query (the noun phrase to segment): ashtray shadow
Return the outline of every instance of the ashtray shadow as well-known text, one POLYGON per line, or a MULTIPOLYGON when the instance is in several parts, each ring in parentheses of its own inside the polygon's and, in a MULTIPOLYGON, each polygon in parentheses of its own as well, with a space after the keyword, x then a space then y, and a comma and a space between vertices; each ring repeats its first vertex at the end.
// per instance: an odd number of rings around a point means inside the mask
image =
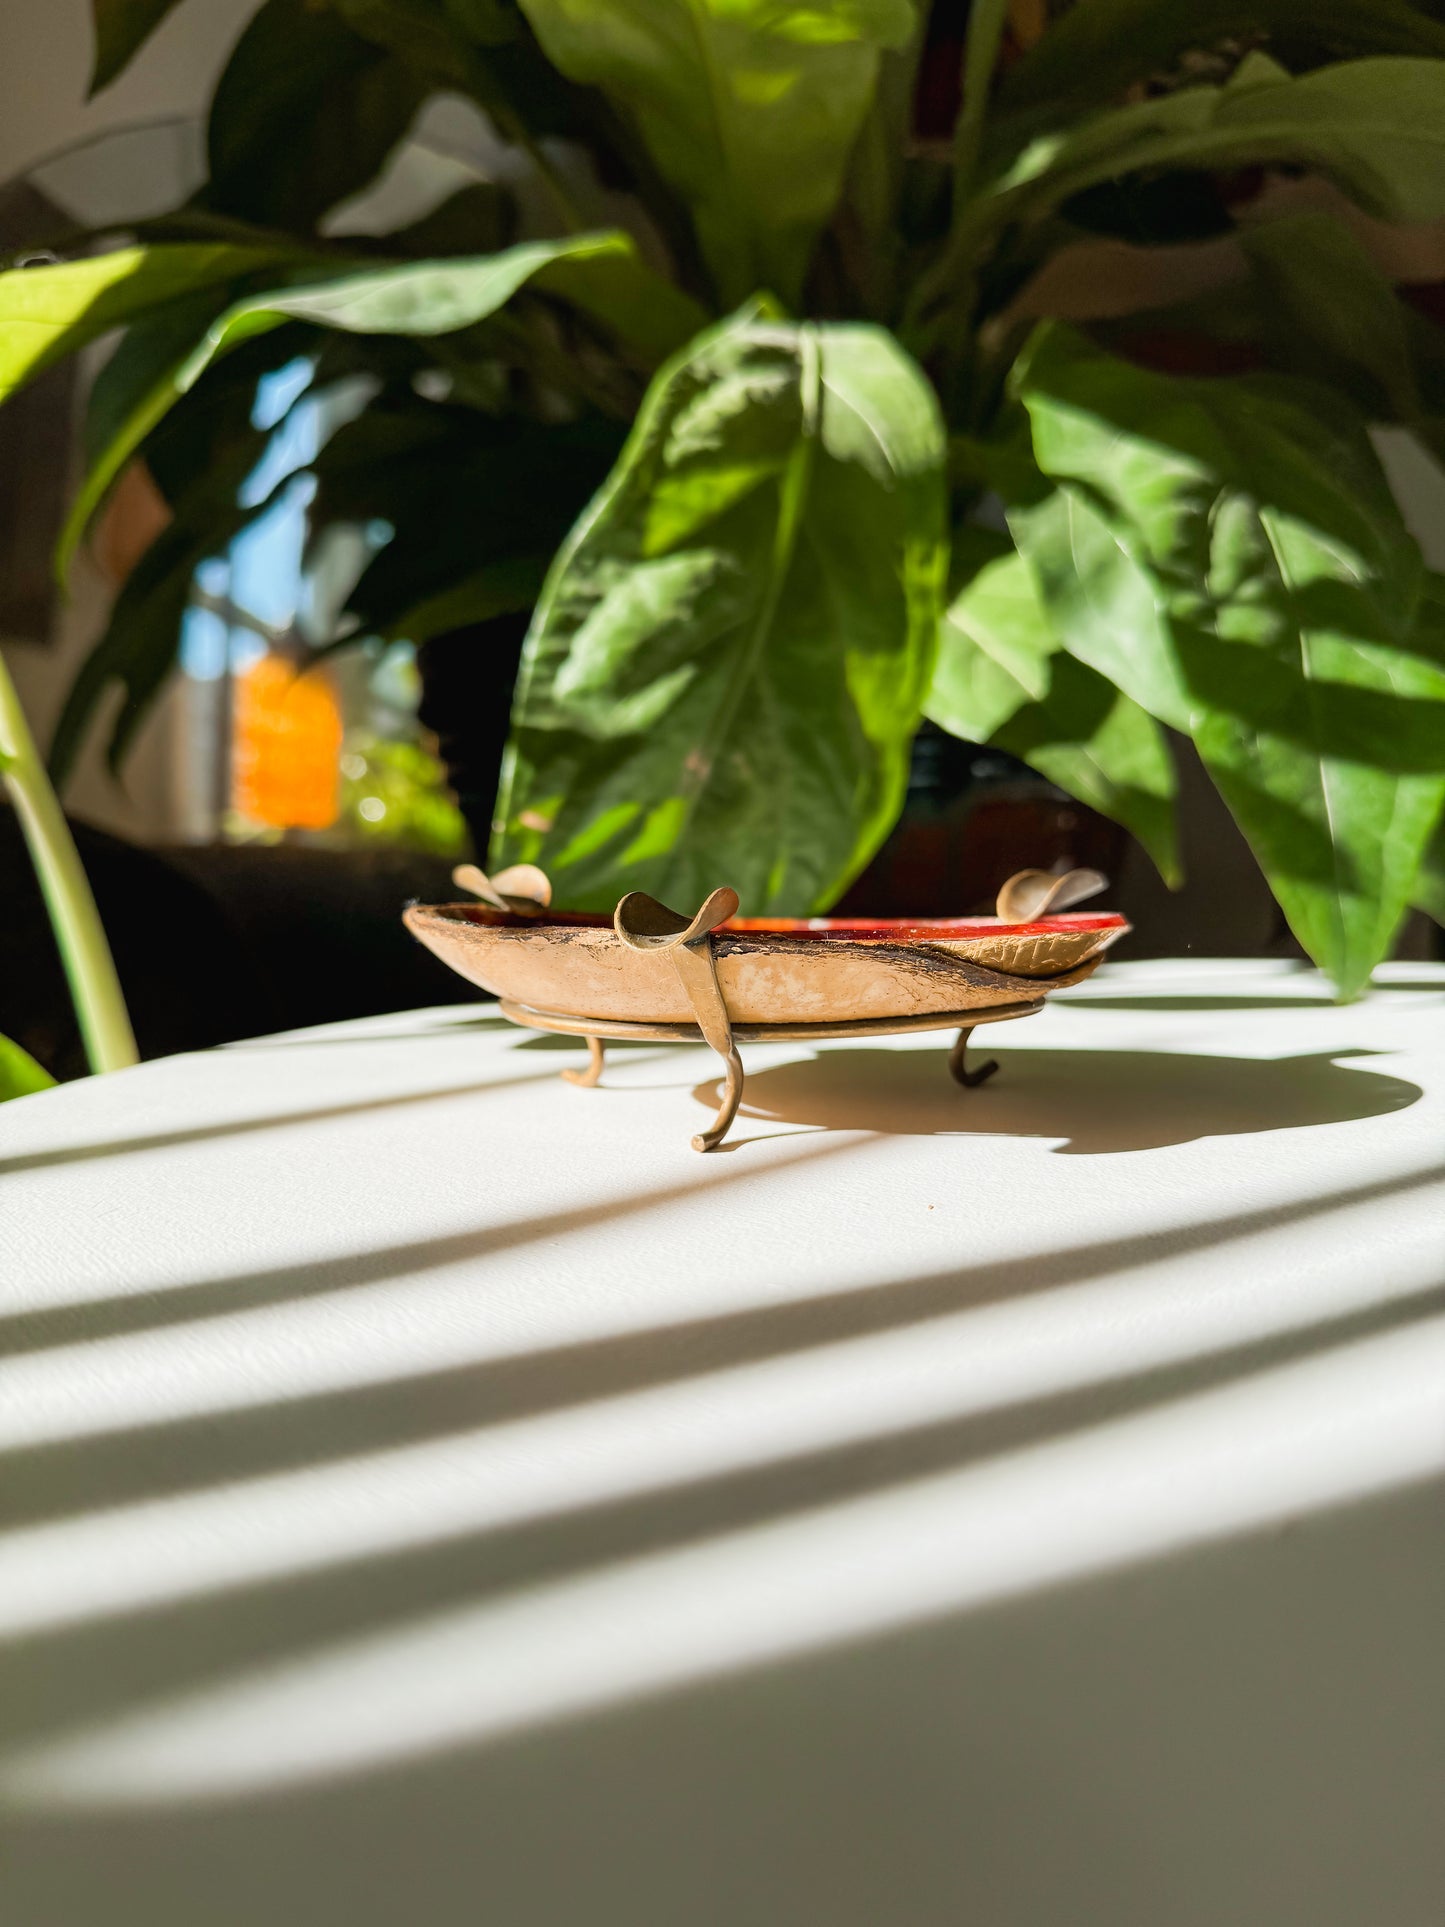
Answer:
MULTIPOLYGON (((1017 1136, 1061 1139, 1060 1152, 1094 1154, 1159 1148, 1213 1136, 1247 1134, 1362 1119, 1404 1109, 1422 1097, 1418 1085, 1385 1073, 1335 1061, 1343 1052, 1263 1059, 1142 1051, 1019 1049, 1003 1053, 1000 1074, 978 1090, 961 1090, 949 1079, 945 1052, 872 1048, 832 1049, 748 1075, 741 1116, 826 1129, 892 1134, 1017 1136)), ((717 1085, 709 1079, 693 1091, 700 1104, 715 1104, 717 1085)))

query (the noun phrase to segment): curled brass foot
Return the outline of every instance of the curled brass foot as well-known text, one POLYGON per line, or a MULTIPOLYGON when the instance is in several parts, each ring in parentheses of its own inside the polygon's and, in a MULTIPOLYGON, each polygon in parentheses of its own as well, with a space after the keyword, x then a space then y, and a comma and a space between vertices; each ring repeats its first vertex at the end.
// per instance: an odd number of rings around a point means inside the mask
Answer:
POLYGON ((968 1088, 975 1088, 981 1085, 999 1069, 997 1060, 988 1060, 975 1069, 970 1070, 967 1065, 966 1051, 974 1026, 966 1026, 961 1031, 949 1054, 949 1073, 959 1085, 968 1088))
POLYGON ((641 892, 632 892, 620 901, 614 914, 614 928, 620 941, 631 950, 669 953, 702 1037, 728 1066, 723 1102, 711 1127, 691 1138, 692 1149, 703 1152, 717 1147, 732 1122, 741 1097, 744 1073, 732 1032, 730 1016, 717 977, 711 933, 739 909, 736 891, 726 886, 714 891, 694 917, 689 920, 641 892))
POLYGON ((720 1144, 735 1117, 743 1091, 744 1073, 742 1062, 736 1046, 730 1044, 725 1057, 727 1073, 722 1103, 711 1126, 707 1130, 692 1136, 691 1145, 694 1150, 704 1152, 714 1149, 720 1144))
POLYGON ((563 1080, 582 1088, 592 1088, 598 1083, 604 1067, 604 1044, 600 1038, 590 1035, 586 1038, 589 1054, 589 1063, 585 1070, 566 1068, 561 1073, 563 1080))

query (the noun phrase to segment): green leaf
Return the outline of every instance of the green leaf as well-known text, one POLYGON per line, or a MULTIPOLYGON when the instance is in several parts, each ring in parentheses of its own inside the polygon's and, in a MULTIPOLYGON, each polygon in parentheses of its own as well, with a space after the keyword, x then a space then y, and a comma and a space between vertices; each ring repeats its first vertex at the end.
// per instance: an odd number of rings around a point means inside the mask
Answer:
POLYGON ((334 10, 347 27, 393 57, 428 71, 437 83, 470 92, 471 66, 479 46, 505 44, 513 35, 518 16, 500 5, 486 8, 487 19, 463 24, 458 18, 456 9, 432 0, 333 0, 334 10), (480 34, 467 29, 473 25, 483 27, 480 34))
POLYGON ((1102 514, 1084 487, 1058 486, 1035 503, 1010 509, 1009 523, 1037 583, 1057 634, 1067 639, 1068 650, 1153 715, 1177 729, 1189 729, 1194 703, 1177 657, 1172 629, 1155 578, 1140 562, 1117 526, 1102 514))
POLYGON ((1350 995, 1363 984, 1392 941, 1445 788, 1445 652, 1427 601, 1420 555, 1402 522, 1359 416, 1329 392, 1254 380, 1185 380, 1152 373, 1104 354, 1069 329, 1043 329, 1018 378, 1041 468, 1063 484, 1051 514, 1033 507, 1013 521, 1064 644, 1166 720, 1182 720, 1246 835, 1300 941, 1350 995), (1153 617, 1140 614, 1139 584, 1152 585, 1153 617), (1119 561, 1112 573, 1100 559, 1106 537, 1119 561))
POLYGON ((1445 814, 1436 824, 1422 858, 1411 897, 1412 905, 1426 913, 1438 924, 1445 926, 1445 814))
POLYGON ((1237 237, 1260 291, 1259 311, 1281 367, 1349 389, 1365 376, 1367 406, 1376 417, 1411 421, 1421 412, 1407 315, 1392 287, 1361 243, 1340 221, 1319 212, 1242 226, 1237 237))
POLYGON ((469 96, 484 109, 506 140, 555 134, 577 137, 593 131, 587 104, 544 58, 526 22, 510 0, 416 0, 332 0, 337 12, 351 29, 426 79, 431 87, 469 96))
POLYGON ((960 204, 972 186, 983 137, 999 57, 1010 10, 1009 0, 971 0, 965 29, 960 107, 954 128, 954 201, 960 204))
POLYGON ((888 334, 863 326, 785 327, 750 309, 711 330, 658 375, 616 470, 577 524, 551 572, 524 651, 493 859, 543 863, 563 904, 609 907, 627 887, 694 904, 722 881, 735 885, 748 911, 809 911, 829 905, 878 845, 901 807, 910 745, 934 661, 944 562, 944 434, 930 386, 888 334))
MULTIPOLYGON (((420 644, 441 633, 490 621, 497 616, 531 611, 542 592, 552 553, 537 551, 499 558, 406 603, 388 621, 367 625, 375 633, 420 644)), ((368 590, 362 585, 354 601, 368 600, 368 590)))
MULTIPOLYGON (((127 422, 138 407, 232 301, 234 283, 224 282, 137 318, 124 330, 115 349, 94 378, 87 401, 82 445, 87 468, 104 459, 110 446, 125 432, 127 422)), ((69 543, 62 543, 62 556, 69 554, 69 543)))
MULTIPOLYGON (((56 579, 65 584, 86 530, 124 466, 142 451, 163 496, 173 505, 202 479, 201 470, 213 458, 212 432, 216 401, 224 396, 221 432, 228 437, 248 428, 258 380, 287 358, 273 335, 253 337, 232 350, 219 371, 213 366, 200 377, 205 393, 199 401, 192 393, 185 410, 150 414, 155 394, 165 392, 174 368, 217 317, 215 299, 202 296, 134 323, 98 375, 87 406, 83 444, 88 467, 63 524, 53 557, 56 579)), ((265 445, 264 434, 249 437, 257 461, 265 445)), ((233 502, 220 509, 229 529, 233 502)))
MULTIPOLYGON (((302 354, 306 339, 298 328, 258 337, 239 347, 204 375, 182 409, 176 409, 147 441, 144 453, 148 471, 173 514, 186 516, 198 527, 214 515, 229 529, 240 489, 250 478, 270 442, 274 426, 256 426, 257 389, 262 379, 302 354)), ((248 491, 248 512, 261 506, 248 491)))
POLYGON ((91 0, 95 37, 95 53, 89 91, 92 96, 107 87, 116 79, 154 31, 178 4, 180 0, 91 0))
POLYGON ((1171 67, 1183 55, 1269 35, 1327 41, 1334 55, 1445 55, 1445 27, 1403 0, 1329 0, 1327 13, 1320 0, 1193 0, 1189 6, 1161 6, 1158 0, 1078 0, 1049 26, 1041 40, 1009 70, 1000 89, 999 106, 1004 111, 1090 107, 1171 67))
POLYGON ((1180 877, 1173 805, 1177 779, 1162 735, 1152 718, 1107 679, 1064 651, 1024 557, 1010 549, 984 565, 951 604, 944 619, 937 665, 925 712, 933 721, 962 739, 1004 747, 1086 804, 1124 825, 1140 840, 1167 881, 1175 885, 1180 877))
POLYGON ((176 659, 182 619, 189 599, 194 572, 199 563, 224 546, 227 531, 204 532, 173 524, 152 543, 130 574, 113 605, 106 631, 83 663, 71 687, 51 744, 49 763, 57 789, 63 784, 82 745, 85 726, 108 691, 118 683, 124 693, 111 738, 108 762, 116 769, 176 659))
POLYGON ((531 174, 544 183, 564 227, 577 232, 592 225, 599 198, 575 168, 561 165, 547 144, 549 137, 561 138, 587 151, 602 182, 626 181, 630 198, 641 204, 667 247, 680 279, 696 286, 695 242, 678 198, 662 184, 638 137, 597 90, 572 85, 545 56, 527 20, 511 0, 331 0, 346 24, 425 80, 435 91, 461 93, 479 105, 502 140, 525 150, 531 174))
POLYGON ((1329 177, 1371 214, 1394 221, 1427 221, 1445 215, 1445 60, 1385 57, 1333 64, 1296 78, 1261 53, 1251 53, 1225 85, 1192 85, 1076 120, 996 159, 993 176, 960 216, 943 259, 915 303, 922 309, 973 270, 981 244, 1013 221, 1038 222, 1071 196, 1126 175, 1169 169, 1231 169, 1260 164, 1301 166, 1329 177))
POLYGON ((854 143, 844 193, 844 208, 834 226, 848 255, 847 265, 866 314, 880 318, 896 307, 896 282, 903 260, 905 242, 899 219, 919 66, 926 28, 925 8, 918 7, 913 31, 902 46, 882 52, 872 99, 854 143))
POLYGON ((152 248, 128 248, 75 262, 20 268, 0 273, 0 402, 43 370, 119 326, 206 287, 213 287, 265 269, 276 272, 288 257, 275 251, 220 245, 177 245, 152 248))
MULTIPOLYGON (((1445 804, 1426 842, 1411 891, 1411 906, 1428 914, 1437 924, 1445 926, 1445 804)), ((1441 649, 1440 661, 1445 662, 1445 575, 1428 570, 1417 621, 1420 628, 1430 633, 1441 649)))
POLYGON ((392 230, 384 237, 388 247, 417 260, 498 252, 516 239, 516 202, 505 188, 493 182, 477 182, 456 190, 431 210, 403 228, 392 230))
POLYGON ((241 343, 292 321, 364 335, 438 336, 453 333, 491 316, 528 282, 573 304, 605 326, 626 333, 643 356, 686 339, 701 311, 642 264, 629 236, 605 234, 523 243, 493 256, 440 262, 406 263, 360 273, 340 265, 309 285, 274 289, 237 300, 166 368, 95 457, 71 510, 60 544, 58 565, 63 571, 84 530, 122 468, 209 366, 241 343))
POLYGON ((425 77, 351 30, 332 8, 315 6, 312 0, 266 0, 239 39, 217 85, 208 117, 208 178, 202 197, 206 206, 221 213, 302 233, 311 232, 323 214, 371 182, 406 132, 431 88, 425 77))
POLYGON ((69 691, 51 744, 49 762, 57 788, 69 772, 97 705, 118 684, 124 698, 114 721, 108 754, 111 768, 117 768, 175 659, 194 572, 201 561, 222 552, 252 511, 240 504, 240 491, 264 449, 270 431, 255 428, 252 417, 257 371, 253 358, 243 349, 234 363, 205 380, 188 409, 166 424, 147 450, 150 465, 175 518, 139 560, 112 605, 106 630, 87 657, 69 691))
POLYGON ((1045 697, 1058 642, 1023 559, 1004 536, 971 528, 964 531, 981 563, 950 602, 944 614, 938 654, 925 712, 932 721, 963 740, 986 744, 1020 709, 1045 697))
MULTIPOLYGON (((1316 633, 1341 635, 1359 646, 1435 661, 1437 648, 1415 622, 1425 577, 1419 550, 1400 515, 1360 414, 1338 394, 1271 378, 1187 379, 1158 374, 1101 352, 1071 329, 1043 328, 1016 371, 1018 390, 1031 419, 1037 464, 1078 503, 1092 503, 1119 556, 1139 570, 1132 593, 1152 592, 1157 619, 1149 624, 1131 607, 1129 649, 1109 664, 1096 658, 1102 641, 1077 646, 1072 628, 1060 625, 1074 651, 1129 688, 1121 663, 1140 664, 1131 694, 1165 720, 1187 726, 1189 720, 1143 680, 1144 670, 1172 673, 1182 707, 1230 702, 1238 714, 1285 726, 1291 717, 1283 686, 1267 677, 1267 646, 1316 633)), ((1326 686, 1311 691, 1306 733, 1333 752, 1409 772, 1445 769, 1445 746, 1436 711, 1409 701, 1373 703, 1352 686, 1339 693, 1326 686)), ((1076 511, 1063 534, 1072 554, 1088 555, 1076 511)), ((1113 594, 1098 601, 1101 613, 1119 606, 1113 594)), ((1022 531, 1035 509, 1011 518, 1022 531)))
POLYGON ((20 1046, 0 1034, 0 1102, 52 1088, 56 1080, 20 1046))
POLYGON ((811 246, 838 200, 851 150, 868 111, 882 51, 905 46, 916 24, 914 0, 836 0, 824 7, 807 0, 520 0, 546 54, 569 79, 598 87, 634 122, 660 172, 692 208, 703 253, 725 304, 739 301, 761 286, 796 307, 811 246))
POLYGON ((1248 280, 1232 280, 1181 301, 1169 301, 1094 328, 1094 335, 1130 359, 1133 338, 1173 334, 1244 346, 1281 374, 1322 383, 1344 392, 1373 421, 1406 424, 1435 444, 1445 403, 1445 334, 1399 294, 1352 231, 1335 216, 1314 212, 1243 224, 1234 238, 1251 271, 1248 280))
MULTIPOLYGON (((87 468, 57 540, 53 564, 58 581, 65 584, 86 529, 123 466, 142 449, 134 431, 158 389, 163 392, 174 369, 231 303, 234 284, 217 286, 133 321, 94 381, 87 404, 83 440, 87 468)), ((258 379, 287 358, 274 335, 255 338, 227 356, 224 380, 213 377, 207 382, 207 399, 176 426, 174 416, 158 421, 145 447, 153 478, 169 502, 190 489, 213 454, 207 424, 215 411, 211 403, 225 388, 227 415, 223 430, 230 435, 235 423, 249 424, 258 379)), ((264 437, 254 438, 256 460, 264 444, 264 437)))
POLYGON ((319 482, 310 522, 318 534, 337 522, 387 521, 393 536, 363 573, 346 602, 365 632, 417 641, 466 621, 534 606, 554 552, 619 453, 622 433, 613 424, 590 420, 557 424, 490 418, 465 408, 422 403, 412 396, 385 396, 337 431, 312 464, 319 482))
POLYGON ((1123 825, 1139 841, 1168 885, 1176 889, 1183 881, 1175 816, 1177 777, 1165 738, 1153 718, 1082 663, 1062 652, 1054 657, 1046 699, 1019 711, 993 740, 1085 804, 1123 825))
MULTIPOLYGON (((443 0, 443 11, 450 23, 461 33, 479 45, 496 45, 516 37, 517 15, 515 0, 443 0)), ((343 5, 370 4, 373 0, 343 0, 343 5)))
POLYGON ((555 257, 535 273, 535 286, 541 292, 565 301, 600 325, 651 372, 708 324, 709 315, 695 300, 644 264, 629 236, 617 233, 576 237, 573 241, 552 243, 555 257))

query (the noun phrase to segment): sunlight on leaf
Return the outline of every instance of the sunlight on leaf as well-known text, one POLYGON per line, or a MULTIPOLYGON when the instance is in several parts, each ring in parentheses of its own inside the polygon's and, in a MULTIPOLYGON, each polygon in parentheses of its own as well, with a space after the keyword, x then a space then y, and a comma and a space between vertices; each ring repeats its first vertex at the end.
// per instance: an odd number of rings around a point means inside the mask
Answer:
POLYGON ((660 172, 685 197, 723 302, 734 303, 765 287, 795 305, 811 246, 839 197, 851 149, 870 105, 881 52, 907 43, 916 19, 912 0, 840 0, 836 6, 803 6, 771 0, 520 0, 550 60, 570 79, 600 88, 634 121, 660 172))
POLYGON ((1019 373, 1019 391, 1032 419, 1036 457, 1075 511, 1028 509, 1013 521, 1064 643, 1166 721, 1183 721, 1255 853, 1298 938, 1347 995, 1358 990, 1387 951, 1413 890, 1421 856, 1445 798, 1445 683, 1438 606, 1425 594, 1426 574, 1372 449, 1363 419, 1329 392, 1252 379, 1192 380, 1160 375, 1105 354, 1068 329, 1044 329, 1019 373), (1121 563, 1116 569, 1091 568, 1077 530, 1086 521, 1121 563), (1153 626, 1138 620, 1139 583, 1152 585, 1153 626))
POLYGON ((761 320, 750 310, 709 332, 658 376, 621 460, 557 557, 525 650, 492 863, 539 862, 565 904, 609 908, 626 887, 693 904, 724 880, 738 889, 748 910, 805 912, 829 905, 881 841, 902 804, 908 754, 935 653, 943 563, 943 434, 931 390, 889 336, 864 326, 797 328, 761 320))
POLYGON ((673 347, 690 333, 697 311, 642 264, 630 237, 618 232, 523 243, 489 257, 391 265, 363 273, 350 264, 332 268, 311 284, 278 288, 234 302, 177 355, 136 403, 95 458, 69 515, 56 565, 63 574, 89 522, 120 471, 179 400, 193 388, 207 368, 241 343, 293 321, 363 335, 441 336, 461 330, 493 315, 529 282, 568 301, 606 326, 631 333, 643 353, 673 347))
POLYGON ((1172 807, 1177 779, 1162 734, 1153 719, 1104 677, 1064 651, 1027 562, 1010 549, 985 565, 952 602, 944 618, 938 663, 925 711, 934 722, 967 741, 994 743, 1016 755, 1083 802, 1123 824, 1141 841, 1168 883, 1181 879, 1172 807))

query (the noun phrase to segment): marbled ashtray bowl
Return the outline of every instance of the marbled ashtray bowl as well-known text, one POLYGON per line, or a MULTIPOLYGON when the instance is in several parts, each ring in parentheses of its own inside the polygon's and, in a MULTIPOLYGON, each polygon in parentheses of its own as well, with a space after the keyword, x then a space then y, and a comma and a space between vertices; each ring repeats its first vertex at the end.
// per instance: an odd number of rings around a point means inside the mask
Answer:
POLYGON ((550 888, 541 872, 525 866, 492 879, 465 865, 456 878, 484 901, 410 906, 404 919, 414 935, 460 975, 499 998, 502 1014, 520 1025, 588 1038, 591 1068, 571 1081, 595 1084, 603 1066, 602 1041, 633 1038, 709 1042, 729 1066, 728 1089, 714 1127, 693 1140, 703 1150, 719 1143, 736 1110, 743 1082, 737 1042, 834 1037, 959 1027, 950 1066, 961 1083, 980 1083, 994 1066, 968 1071, 964 1052, 973 1026, 1036 1013, 1049 991, 1086 978, 1129 924, 1119 915, 1069 913, 1062 906, 1105 886, 1096 872, 1024 872, 1003 887, 996 917, 909 920, 741 918, 735 892, 720 888, 690 920, 638 892, 623 899, 612 916, 549 910, 550 888))

